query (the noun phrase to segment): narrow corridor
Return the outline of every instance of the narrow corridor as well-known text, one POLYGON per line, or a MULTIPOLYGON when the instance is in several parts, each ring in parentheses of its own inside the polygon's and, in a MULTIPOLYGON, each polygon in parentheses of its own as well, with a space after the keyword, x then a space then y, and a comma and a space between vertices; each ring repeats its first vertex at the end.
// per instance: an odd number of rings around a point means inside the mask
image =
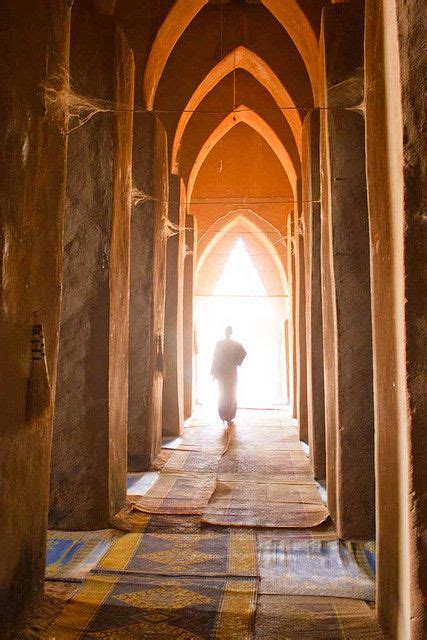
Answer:
POLYGON ((199 411, 181 438, 166 441, 150 472, 129 475, 128 505, 115 519, 115 529, 83 533, 49 532, 45 601, 37 618, 33 620, 22 637, 64 640, 97 638, 183 640, 216 639, 299 640, 366 640, 382 638, 371 608, 375 593, 375 555, 373 543, 339 543, 300 442, 295 424, 285 411, 239 411, 236 426, 226 429, 216 426, 216 419, 207 412, 199 411))

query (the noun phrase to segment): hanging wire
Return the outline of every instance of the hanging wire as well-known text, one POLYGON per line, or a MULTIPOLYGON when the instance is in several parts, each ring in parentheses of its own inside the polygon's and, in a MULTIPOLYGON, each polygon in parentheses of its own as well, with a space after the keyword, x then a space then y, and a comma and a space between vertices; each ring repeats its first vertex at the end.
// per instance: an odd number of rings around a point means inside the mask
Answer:
POLYGON ((251 205, 259 205, 282 204, 288 205, 297 204, 321 203, 320 199, 308 200, 280 199, 276 200, 234 200, 228 199, 220 201, 214 199, 212 200, 203 200, 203 202, 181 200, 177 201, 173 200, 164 200, 145 194, 145 200, 150 200, 162 204, 170 204, 187 206, 218 205, 229 205, 236 206, 239 208, 247 208, 251 205))
MULTIPOLYGON (((229 115, 231 109, 213 110, 189 109, 149 109, 136 105, 132 107, 114 101, 93 97, 84 96, 74 91, 71 85, 68 70, 64 68, 57 74, 48 78, 42 87, 46 109, 52 118, 62 124, 64 116, 69 120, 77 120, 77 124, 62 131, 64 135, 68 135, 83 126, 96 115, 100 113, 142 113, 165 114, 180 114, 189 113, 195 115, 229 115)), ((323 107, 284 105, 285 106, 268 107, 238 108, 233 111, 237 113, 256 111, 262 113, 281 111, 308 111, 319 110, 339 111, 351 109, 355 107, 323 107)))

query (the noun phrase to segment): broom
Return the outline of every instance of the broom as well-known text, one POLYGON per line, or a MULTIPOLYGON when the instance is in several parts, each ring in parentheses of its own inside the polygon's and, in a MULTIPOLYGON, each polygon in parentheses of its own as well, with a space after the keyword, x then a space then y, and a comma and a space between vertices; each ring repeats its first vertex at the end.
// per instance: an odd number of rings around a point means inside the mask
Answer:
POLYGON ((158 333, 156 341, 156 370, 160 372, 164 375, 165 373, 164 355, 163 350, 162 337, 160 333, 158 333))
POLYGON ((52 402, 48 371, 46 360, 42 324, 35 321, 32 327, 31 344, 31 364, 27 391, 26 414, 26 423, 39 424, 51 416, 52 402))

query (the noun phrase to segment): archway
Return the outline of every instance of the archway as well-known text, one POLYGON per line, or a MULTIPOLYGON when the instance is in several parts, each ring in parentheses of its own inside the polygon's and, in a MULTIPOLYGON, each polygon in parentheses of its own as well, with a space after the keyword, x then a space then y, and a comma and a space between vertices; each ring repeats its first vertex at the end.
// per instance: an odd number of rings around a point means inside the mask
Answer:
POLYGON ((239 404, 246 407, 269 408, 288 402, 284 324, 289 315, 287 276, 279 247, 285 243, 282 234, 253 211, 239 209, 216 221, 200 240, 200 254, 197 266, 195 294, 197 340, 198 344, 197 367, 197 400, 203 404, 210 404, 215 398, 214 387, 209 375, 212 356, 216 341, 221 338, 225 326, 232 325, 237 339, 243 343, 249 353, 240 374, 239 404))
POLYGON ((282 165, 289 179, 293 194, 294 201, 297 201, 297 173, 288 152, 273 129, 256 113, 244 105, 240 105, 234 111, 230 112, 212 133, 202 146, 192 168, 189 178, 187 188, 187 202, 190 203, 196 179, 202 165, 210 152, 215 146, 233 127, 242 122, 246 124, 253 129, 263 137, 275 153, 282 165))
POLYGON ((301 154, 301 132, 302 128, 301 119, 293 100, 279 79, 266 62, 253 52, 243 46, 239 46, 222 59, 210 72, 196 89, 186 105, 179 120, 173 143, 171 164, 173 173, 178 173, 179 158, 178 158, 180 147, 185 130, 194 112, 207 94, 228 74, 239 68, 245 70, 255 77, 270 93, 274 99, 278 107, 283 109, 283 114, 291 129, 299 154, 301 154))
MULTIPOLYGON (((153 109, 156 90, 167 61, 174 47, 189 24, 202 8, 207 4, 209 0, 177 0, 169 12, 158 31, 149 56, 145 72, 143 88, 146 106, 149 110, 153 109)), ((289 0, 285 3, 281 0, 262 0, 262 3, 280 23, 288 33, 300 53, 309 74, 313 95, 318 104, 319 88, 319 70, 318 63, 319 46, 313 29, 308 19, 296 0, 289 0)))

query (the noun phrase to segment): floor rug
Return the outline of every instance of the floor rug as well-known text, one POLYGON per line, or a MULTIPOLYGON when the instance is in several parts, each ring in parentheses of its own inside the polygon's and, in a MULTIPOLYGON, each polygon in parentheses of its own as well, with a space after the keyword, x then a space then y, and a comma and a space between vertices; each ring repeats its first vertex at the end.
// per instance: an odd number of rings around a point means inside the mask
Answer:
POLYGON ((97 563, 108 550, 117 534, 111 530, 100 530, 102 531, 76 532, 48 531, 46 561, 46 579, 70 580, 75 581, 82 580, 97 563))
POLYGON ((273 527, 277 528, 288 527, 313 527, 322 523, 328 516, 328 511, 322 502, 315 483, 311 482, 301 484, 265 477, 262 481, 256 482, 249 476, 245 478, 231 474, 219 476, 214 494, 203 513, 202 522, 220 525, 240 526, 273 527))
POLYGON ((230 436, 230 445, 242 449, 252 449, 254 445, 265 450, 301 450, 301 446, 297 430, 292 427, 290 428, 277 426, 273 427, 265 427, 247 428, 237 424, 232 430, 230 436))
POLYGON ((339 540, 333 524, 329 518, 328 520, 315 527, 302 529, 298 528, 268 528, 265 532, 261 529, 257 529, 257 539, 264 536, 268 538, 276 536, 283 540, 313 540, 328 541, 339 540))
POLYGON ((157 479, 159 474, 158 471, 146 471, 148 472, 136 473, 128 473, 127 480, 127 493, 131 495, 142 495, 146 493, 148 489, 152 486, 157 479))
POLYGON ((196 451, 207 453, 216 453, 222 455, 227 449, 229 445, 230 431, 228 427, 223 428, 210 427, 203 426, 185 427, 182 438, 176 439, 169 443, 163 443, 163 448, 168 449, 196 451))
POLYGON ((270 535, 266 532, 259 532, 258 537, 258 552, 261 581, 258 591, 263 594, 321 596, 339 597, 373 601, 375 597, 375 577, 364 551, 363 543, 345 543, 338 541, 304 540, 291 540, 281 537, 280 534, 270 535))
POLYGON ((159 532, 176 533, 198 533, 201 529, 201 515, 178 515, 150 514, 134 510, 132 505, 128 505, 119 512, 112 520, 112 525, 118 530, 124 532, 150 532, 155 533, 159 532))
POLYGON ((42 637, 57 640, 93 640, 97 638, 110 639, 139 640, 143 638, 152 638, 158 640, 230 640, 234 638, 241 640, 252 640, 256 597, 257 579, 203 578, 171 578, 148 576, 90 575, 75 597, 62 611, 42 637))
POLYGON ((219 464, 219 473, 252 474, 261 474, 291 476, 300 476, 313 477, 308 460, 301 448, 298 450, 266 451, 254 448, 253 452, 231 448, 221 460, 219 464))
POLYGON ((202 513, 215 489, 216 479, 216 473, 204 473, 178 472, 174 473, 162 472, 153 486, 133 503, 133 509, 149 513, 160 514, 197 514, 202 513))
POLYGON ((115 541, 108 552, 98 564, 94 571, 123 571, 134 573, 162 575, 184 575, 213 576, 217 575, 244 576, 258 577, 256 535, 252 530, 236 530, 216 532, 210 531, 201 531, 196 534, 186 533, 134 533, 126 534, 115 541))
POLYGON ((221 458, 220 454, 215 454, 197 451, 185 450, 175 450, 169 453, 165 461, 163 449, 154 462, 155 466, 157 461, 161 461, 161 468, 163 472, 172 472, 187 471, 195 473, 206 473, 204 472, 217 473, 219 462, 221 458))
POLYGON ((81 582, 52 581, 44 583, 44 592, 38 606, 32 610, 29 616, 24 620, 18 636, 19 640, 38 640, 47 636, 45 634, 48 628, 61 612, 69 601, 74 597, 81 587, 81 582))
POLYGON ((262 595, 258 597, 256 620, 256 640, 385 640, 376 620, 373 612, 366 603, 358 600, 335 598, 262 595))

